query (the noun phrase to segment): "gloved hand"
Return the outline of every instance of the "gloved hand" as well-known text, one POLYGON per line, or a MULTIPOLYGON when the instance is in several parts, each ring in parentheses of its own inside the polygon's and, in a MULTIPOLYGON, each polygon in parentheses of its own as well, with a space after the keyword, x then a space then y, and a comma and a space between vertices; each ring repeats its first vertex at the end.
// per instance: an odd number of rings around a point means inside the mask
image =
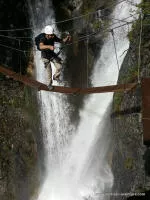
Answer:
POLYGON ((69 32, 67 30, 65 33, 65 38, 63 39, 64 43, 66 43, 70 41, 71 41, 71 36, 69 32))

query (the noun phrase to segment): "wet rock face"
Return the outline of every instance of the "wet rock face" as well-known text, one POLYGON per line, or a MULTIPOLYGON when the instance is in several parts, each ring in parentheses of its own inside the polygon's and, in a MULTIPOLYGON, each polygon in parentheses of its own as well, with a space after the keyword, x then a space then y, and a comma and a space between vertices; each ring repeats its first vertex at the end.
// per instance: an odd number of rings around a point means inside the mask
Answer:
MULTIPOLYGON (((30 199, 31 192, 33 193, 35 185, 35 179, 37 185, 37 148, 35 136, 33 128, 30 123, 31 117, 29 113, 26 108, 26 99, 24 91, 23 85, 10 79, 4 79, 0 81, 0 145, 0 199, 7 200, 26 200, 30 199)), ((31 101, 31 95, 30 97, 30 102, 31 101)))
MULTIPOLYGON (((27 116, 28 112, 24 110, 25 103, 23 86, 19 83, 5 77, 0 74, 0 199, 7 200, 18 200, 29 199, 29 193, 30 189, 28 187, 27 181, 32 182, 26 177, 29 175, 30 171, 36 162, 36 153, 35 142, 33 137, 33 133, 29 124, 29 122, 25 116, 27 116)), ((10 0, 6 1, 2 0, 0 2, 0 30, 6 30, 0 32, 0 64, 5 65, 10 68, 17 72, 26 73, 26 66, 28 62, 28 54, 21 51, 24 50, 28 50, 31 46, 30 42, 27 43, 25 37, 30 37, 31 30, 27 30, 23 28, 29 27, 29 18, 27 6, 26 1, 24 0, 19 1, 15 0, 10 0), (21 39, 17 39, 17 37, 24 37, 21 39), (15 29, 23 29, 25 30, 17 30, 15 29)))
POLYGON ((81 6, 83 3, 83 1, 81 0, 70 0, 68 3, 68 8, 73 11, 74 10, 78 10, 81 6))
MULTIPOLYGON (((150 181, 148 177, 150 174, 148 169, 150 157, 149 148, 143 145, 143 137, 142 114, 142 94, 141 87, 139 84, 134 90, 127 92, 114 94, 113 106, 113 114, 112 118, 114 129, 114 149, 112 170, 113 170, 115 180, 114 182, 113 191, 126 192, 138 192, 147 190, 146 185, 148 185, 149 190, 150 181)), ((148 34, 150 27, 143 26, 142 38, 141 47, 141 62, 139 71, 140 73, 138 74, 138 61, 139 56, 137 48, 139 47, 140 31, 140 19, 134 25, 132 30, 128 35, 130 42, 130 46, 120 70, 118 81, 118 83, 132 83, 138 81, 138 76, 139 74, 140 79, 143 77, 149 77, 150 73, 150 69, 149 65, 150 61, 149 52, 149 42, 150 38, 148 34)), ((144 15, 143 20, 143 24, 149 22, 149 18, 144 15)), ((125 197, 122 199, 126 199, 125 197)))

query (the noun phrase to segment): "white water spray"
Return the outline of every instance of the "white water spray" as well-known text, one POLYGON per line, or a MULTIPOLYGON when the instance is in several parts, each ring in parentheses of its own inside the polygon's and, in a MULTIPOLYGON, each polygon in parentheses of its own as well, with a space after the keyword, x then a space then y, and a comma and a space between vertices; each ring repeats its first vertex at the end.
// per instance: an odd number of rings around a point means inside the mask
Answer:
MULTIPOLYGON (((110 167, 106 158, 110 142, 110 134, 111 132, 108 114, 108 107, 112 100, 112 93, 91 95, 84 100, 84 106, 80 113, 80 122, 76 130, 72 123, 70 122, 69 115, 70 110, 72 109, 67 99, 66 95, 49 93, 43 91, 38 94, 38 98, 41 105, 40 108, 42 124, 42 130, 44 138, 44 142, 46 155, 45 161, 46 165, 47 175, 44 183, 39 194, 38 200, 67 200, 100 199, 100 200, 109 198, 103 195, 104 191, 108 192, 113 184, 113 176, 111 172, 110 167)), ((108 35, 102 48, 101 54, 94 67, 93 73, 91 77, 93 86, 99 86, 103 85, 116 84, 118 75, 118 71, 114 49, 113 39, 111 35, 108 35)), ((127 39, 127 33, 128 27, 122 27, 114 32, 116 41, 116 45, 119 64, 121 65, 125 55, 124 51, 128 49, 129 43, 127 39)), ((112 16, 116 18, 122 19, 129 16, 130 12, 133 7, 129 4, 124 2, 117 6, 112 16)), ((46 78, 46 73, 44 70, 43 64, 40 60, 38 52, 35 57, 37 70, 37 79, 42 82, 45 82, 46 78)), ((54 18, 51 6, 48 5, 49 0, 45 0, 46 5, 46 9, 51 8, 51 16, 45 16, 45 24, 51 23, 54 18)), ((34 9, 39 11, 41 8, 44 9, 38 0, 37 0, 34 9)), ((38 27, 35 31, 35 35, 39 33, 38 27)), ((49 13, 42 9, 42 13, 49 13)), ((33 9, 31 13, 35 13, 33 9)), ((43 26, 43 23, 38 25, 43 26)), ((119 22, 120 25, 123 22, 119 22)))

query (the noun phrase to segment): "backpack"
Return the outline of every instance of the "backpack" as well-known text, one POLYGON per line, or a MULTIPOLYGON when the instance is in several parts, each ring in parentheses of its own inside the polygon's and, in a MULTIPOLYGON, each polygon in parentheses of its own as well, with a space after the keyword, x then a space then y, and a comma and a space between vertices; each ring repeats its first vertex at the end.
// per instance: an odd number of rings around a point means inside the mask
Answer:
POLYGON ((39 49, 40 40, 45 37, 45 33, 42 33, 38 35, 35 37, 35 43, 37 47, 38 50, 41 51, 40 47, 39 49))

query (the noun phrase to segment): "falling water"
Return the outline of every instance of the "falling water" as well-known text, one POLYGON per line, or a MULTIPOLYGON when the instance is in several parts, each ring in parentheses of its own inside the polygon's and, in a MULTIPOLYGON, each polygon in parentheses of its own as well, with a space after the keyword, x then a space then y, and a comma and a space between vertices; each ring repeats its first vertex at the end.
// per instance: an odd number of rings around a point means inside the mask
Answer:
MULTIPOLYGON (((44 139, 45 151, 46 176, 38 196, 37 200, 61 200, 105 199, 109 198, 102 194, 109 191, 113 184, 113 177, 107 158, 107 152, 109 151, 111 127, 109 120, 109 106, 112 100, 112 93, 102 94, 95 94, 84 98, 84 106, 80 112, 80 121, 78 127, 74 127, 70 120, 69 115, 72 109, 66 96, 61 94, 50 93, 42 91, 38 93, 38 97, 40 105, 41 118, 42 122, 42 130, 44 139)), ((119 71, 117 66, 112 35, 108 34, 101 51, 101 53, 94 67, 91 78, 93 86, 107 85, 116 83, 119 71)), ((36 0, 33 6, 30 4, 34 28, 34 34, 37 35, 40 31, 40 27, 42 28, 46 25, 54 22, 54 18, 53 9, 48 0, 41 3, 40 0, 36 0), (41 14, 43 18, 41 19, 41 14)), ((120 67, 129 46, 127 35, 129 27, 125 26, 114 30, 114 34, 118 60, 120 67)), ((130 16, 130 12, 137 9, 126 2, 117 5, 112 15, 112 18, 122 19, 130 16)), ((36 75, 38 80, 45 83, 46 77, 46 73, 41 61, 38 51, 35 56, 37 74, 36 75)), ((118 26, 125 22, 118 21, 118 26)), ((127 21, 133 21, 132 17, 127 21)), ((117 21, 112 21, 113 23, 117 21)))

